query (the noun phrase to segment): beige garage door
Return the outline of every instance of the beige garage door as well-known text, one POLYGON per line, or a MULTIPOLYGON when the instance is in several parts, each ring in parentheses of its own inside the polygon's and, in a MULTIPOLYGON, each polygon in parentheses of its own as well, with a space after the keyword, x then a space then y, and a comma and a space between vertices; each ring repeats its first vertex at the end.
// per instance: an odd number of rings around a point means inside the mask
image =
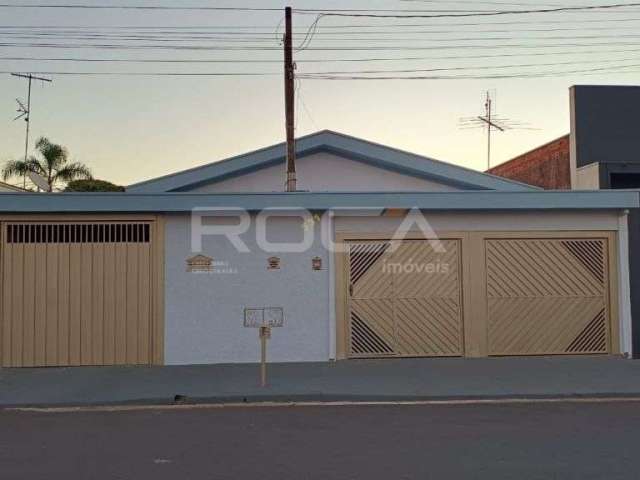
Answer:
POLYGON ((349 357, 402 356, 458 356, 462 354, 462 322, 461 299, 460 250, 459 240, 441 240, 434 242, 419 240, 398 241, 350 241, 348 257, 349 357))
POLYGON ((152 222, 79 222, 75 223, 35 222, 3 223, 2 256, 2 279, 0 319, 0 357, 2 366, 52 366, 75 365, 150 364, 154 357, 154 336, 158 335, 153 304, 154 280, 157 268, 154 263, 154 226, 152 222))
POLYGON ((610 351, 610 317, 608 297, 609 274, 608 270, 607 239, 491 239, 485 240, 488 323, 488 347, 490 355, 572 354, 585 353, 605 353, 610 351))

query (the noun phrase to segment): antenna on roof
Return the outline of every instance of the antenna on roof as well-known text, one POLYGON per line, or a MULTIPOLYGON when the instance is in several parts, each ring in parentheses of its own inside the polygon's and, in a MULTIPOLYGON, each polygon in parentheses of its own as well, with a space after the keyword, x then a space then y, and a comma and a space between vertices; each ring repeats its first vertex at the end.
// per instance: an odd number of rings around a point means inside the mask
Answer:
MULTIPOLYGON (((24 158, 26 163, 28 158, 29 136, 31 105, 31 90, 32 80, 39 80, 39 81, 51 83, 53 81, 47 78, 36 76, 31 74, 11 73, 11 76, 28 79, 28 92, 26 106, 20 99, 16 99, 19 107, 16 111, 20 114, 13 120, 24 118, 26 125, 25 152, 24 158)), ((26 174, 23 178, 23 188, 26 188, 26 174)))
POLYGON ((515 121, 496 115, 494 109, 494 102, 491 96, 491 92, 487 90, 485 96, 484 111, 484 115, 468 117, 463 117, 459 119, 459 125, 461 129, 465 129, 486 128, 487 134, 487 169, 490 169, 491 161, 491 134, 492 130, 496 130, 500 132, 505 132, 506 130, 519 129, 534 129, 529 127, 527 123, 515 121))

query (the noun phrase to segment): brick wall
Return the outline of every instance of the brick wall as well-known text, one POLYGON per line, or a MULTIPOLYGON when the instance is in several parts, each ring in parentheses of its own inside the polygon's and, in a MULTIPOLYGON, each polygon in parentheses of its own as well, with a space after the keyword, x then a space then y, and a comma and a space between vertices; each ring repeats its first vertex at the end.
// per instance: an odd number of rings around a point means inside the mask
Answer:
POLYGON ((569 134, 559 138, 501 164, 486 171, 495 175, 548 189, 571 189, 570 170, 570 159, 569 134))

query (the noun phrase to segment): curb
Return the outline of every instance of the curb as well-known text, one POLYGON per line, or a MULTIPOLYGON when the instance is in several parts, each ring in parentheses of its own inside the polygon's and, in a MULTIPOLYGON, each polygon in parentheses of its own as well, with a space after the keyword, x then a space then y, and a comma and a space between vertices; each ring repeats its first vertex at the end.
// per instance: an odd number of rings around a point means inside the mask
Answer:
POLYGON ((640 402, 640 394, 599 393, 597 394, 564 394, 556 395, 550 394, 532 395, 462 396, 395 396, 373 395, 273 395, 248 396, 235 395, 208 397, 190 397, 177 394, 174 399, 162 398, 99 402, 76 402, 17 404, 0 405, 0 414, 4 411, 45 411, 49 412, 96 411, 117 411, 155 409, 182 409, 205 408, 246 407, 340 406, 357 405, 367 406, 418 405, 465 405, 543 403, 594 403, 617 402, 640 402))

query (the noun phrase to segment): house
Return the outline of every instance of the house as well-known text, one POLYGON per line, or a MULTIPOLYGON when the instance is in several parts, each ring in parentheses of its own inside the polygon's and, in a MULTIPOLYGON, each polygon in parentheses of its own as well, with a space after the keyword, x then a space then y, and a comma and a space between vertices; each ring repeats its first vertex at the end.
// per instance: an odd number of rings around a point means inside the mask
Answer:
POLYGON ((570 135, 567 134, 489 169, 487 173, 518 181, 545 189, 571 189, 570 148, 570 135))
POLYGON ((1 259, 0 358, 3 366, 232 363, 258 361, 257 329, 244 327, 247 311, 284 312, 284 326, 273 329, 268 351, 270 361, 292 362, 409 357, 599 354, 632 354, 629 304, 627 211, 640 206, 637 191, 548 191, 331 131, 322 131, 296 140, 298 191, 283 193, 285 146, 281 144, 129 186, 126 193, 0 194, 1 259))
MULTIPOLYGON (((565 188, 594 190, 601 189, 629 189, 640 188, 640 139, 638 135, 637 111, 640 107, 640 86, 579 85, 570 88, 570 134, 488 170, 493 174, 548 189, 565 188)), ((640 243, 640 211, 631 209, 628 219, 629 240, 631 247, 630 255, 631 301, 632 316, 635 320, 634 350, 636 357, 640 357, 640 252, 636 246, 640 243)))

